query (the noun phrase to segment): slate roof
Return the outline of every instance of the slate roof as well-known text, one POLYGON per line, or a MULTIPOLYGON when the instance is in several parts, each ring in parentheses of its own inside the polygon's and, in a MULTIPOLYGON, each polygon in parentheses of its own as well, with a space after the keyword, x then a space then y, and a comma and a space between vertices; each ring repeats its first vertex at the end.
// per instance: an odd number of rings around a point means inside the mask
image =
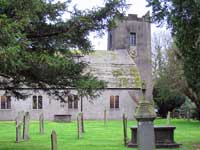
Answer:
POLYGON ((140 88, 141 86, 141 80, 139 72, 137 67, 134 61, 130 56, 127 50, 117 50, 113 51, 97 50, 99 51, 95 51, 92 53, 83 57, 83 60, 89 63, 89 67, 88 67, 87 71, 91 72, 92 74, 102 80, 106 81, 108 84, 108 88, 140 88))

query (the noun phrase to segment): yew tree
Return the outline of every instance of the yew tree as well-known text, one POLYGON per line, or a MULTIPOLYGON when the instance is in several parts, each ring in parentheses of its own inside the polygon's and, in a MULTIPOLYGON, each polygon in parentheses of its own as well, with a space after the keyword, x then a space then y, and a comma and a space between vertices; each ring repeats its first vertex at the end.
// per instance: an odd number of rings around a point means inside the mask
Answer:
POLYGON ((50 88, 55 95, 60 96, 57 91, 57 89, 64 89, 70 87, 76 88, 79 91, 85 91, 83 93, 92 97, 96 95, 96 91, 105 87, 105 83, 90 74, 84 72, 85 67, 87 67, 87 63, 75 59, 74 55, 78 56, 87 54, 92 52, 92 44, 88 37, 89 37, 90 32, 96 32, 102 34, 102 32, 115 26, 114 20, 122 18, 127 7, 125 0, 105 0, 103 7, 95 7, 91 9, 79 10, 75 7, 71 7, 71 1, 60 2, 52 0, 0 0, 0 88, 15 94, 21 93, 16 90, 22 87, 39 88, 50 88), (66 19, 62 16, 69 14, 70 18, 66 19))

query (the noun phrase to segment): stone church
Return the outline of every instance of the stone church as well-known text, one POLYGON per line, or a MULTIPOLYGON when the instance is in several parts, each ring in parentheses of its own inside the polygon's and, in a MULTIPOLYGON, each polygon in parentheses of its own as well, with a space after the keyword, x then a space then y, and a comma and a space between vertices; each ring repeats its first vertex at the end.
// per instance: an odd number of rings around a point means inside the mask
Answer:
MULTIPOLYGON (((99 97, 92 101, 83 97, 83 111, 85 119, 103 119, 104 114, 104 110, 106 110, 108 119, 121 119, 124 112, 127 114, 128 119, 134 119, 133 114, 140 98, 140 94, 141 83, 145 82, 147 89, 146 96, 147 100, 152 98, 152 82, 151 59, 151 32, 149 15, 148 13, 140 18, 133 14, 126 16, 123 21, 117 21, 117 27, 108 32, 108 41, 107 50, 96 51, 82 58, 80 58, 89 63, 89 71, 100 79, 105 80, 108 84, 107 88, 102 93, 99 97)), ((14 120, 19 112, 23 111, 26 112, 28 111, 32 120, 38 120, 40 114, 43 112, 46 120, 54 120, 56 115, 63 115, 67 114, 72 116, 72 120, 76 118, 78 113, 81 111, 79 98, 76 94, 75 89, 71 88, 71 93, 74 93, 73 96, 66 97, 68 103, 63 103, 54 99, 46 94, 43 89, 35 90, 25 88, 20 90, 31 95, 25 100, 18 100, 14 97, 10 96, 4 96, 5 91, 0 89, 0 120, 14 120), (70 100, 74 98, 74 102, 70 100)))

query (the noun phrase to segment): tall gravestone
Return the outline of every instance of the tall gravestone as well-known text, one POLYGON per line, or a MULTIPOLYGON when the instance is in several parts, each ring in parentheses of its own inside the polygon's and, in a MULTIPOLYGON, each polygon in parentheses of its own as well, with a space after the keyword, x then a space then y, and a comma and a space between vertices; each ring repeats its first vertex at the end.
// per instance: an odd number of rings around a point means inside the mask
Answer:
POLYGON ((18 115, 16 118, 16 141, 18 144, 21 140, 21 126, 22 122, 21 122, 19 114, 18 115))
POLYGON ((124 145, 126 146, 128 141, 127 132, 127 117, 125 113, 123 113, 123 125, 124 139, 124 145))
POLYGON ((57 150, 57 135, 55 131, 53 130, 51 134, 51 150, 57 150))
POLYGON ((39 122, 40 134, 44 134, 44 116, 42 112, 39 117, 39 122))
POLYGON ((168 126, 170 123, 170 118, 171 114, 168 110, 166 122, 168 126))
POLYGON ((138 146, 138 150, 155 150, 155 140, 154 127, 153 122, 156 117, 156 114, 154 110, 153 104, 149 101, 145 100, 145 90, 146 90, 144 86, 142 88, 142 99, 139 103, 139 105, 136 110, 135 117, 138 122, 138 132, 137 136, 138 146))
POLYGON ((26 112, 24 116, 23 123, 23 138, 25 141, 29 139, 29 128, 30 116, 29 112, 26 112))

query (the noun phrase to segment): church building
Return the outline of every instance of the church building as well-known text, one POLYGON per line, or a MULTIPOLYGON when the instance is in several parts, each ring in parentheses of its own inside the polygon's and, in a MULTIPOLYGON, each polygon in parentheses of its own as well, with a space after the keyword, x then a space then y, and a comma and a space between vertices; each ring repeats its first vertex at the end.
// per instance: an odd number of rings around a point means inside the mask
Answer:
MULTIPOLYGON (((88 62, 89 66, 87 69, 95 76, 102 80, 106 81, 108 84, 106 89, 102 91, 102 94, 94 100, 92 100, 83 97, 83 111, 85 119, 103 119, 104 115, 104 110, 106 110, 108 119, 121 119, 123 112, 127 114, 128 119, 134 119, 134 115, 135 109, 139 101, 141 92, 140 89, 143 82, 145 83, 147 88, 146 95, 146 99, 152 99, 152 82, 151 59, 151 29, 149 17, 148 13, 140 18, 137 15, 131 14, 125 17, 123 21, 117 21, 117 27, 109 31, 108 32, 108 39, 107 50, 94 51, 94 52, 81 58, 84 61, 88 62)), ((46 94, 44 89, 39 89, 35 90, 30 88, 19 89, 30 95, 24 100, 19 100, 12 96, 4 96, 6 90, 0 89, 0 120, 14 120, 19 112, 29 112, 32 120, 38 120, 40 114, 43 113, 46 120, 54 120, 56 115, 71 115, 72 119, 76 119, 77 115, 81 110, 81 103, 80 99, 76 94, 76 90, 72 88, 68 89, 74 94, 66 97, 66 103, 61 102, 46 94)))

